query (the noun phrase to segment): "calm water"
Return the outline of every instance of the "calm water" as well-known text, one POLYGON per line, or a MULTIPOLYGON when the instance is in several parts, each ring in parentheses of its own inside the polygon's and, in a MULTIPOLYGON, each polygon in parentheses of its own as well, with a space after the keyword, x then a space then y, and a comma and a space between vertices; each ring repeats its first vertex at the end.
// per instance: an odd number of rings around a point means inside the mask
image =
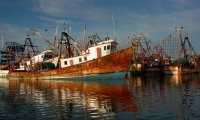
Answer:
POLYGON ((5 120, 15 119, 16 120, 53 120, 57 119, 62 120, 66 120, 70 119, 77 120, 103 119, 126 120, 177 120, 196 120, 200 119, 200 77, 196 76, 186 76, 182 77, 174 76, 162 78, 154 77, 139 78, 139 77, 126 80, 124 79, 101 79, 79 80, 16 80, 0 79, 0 119, 5 120))

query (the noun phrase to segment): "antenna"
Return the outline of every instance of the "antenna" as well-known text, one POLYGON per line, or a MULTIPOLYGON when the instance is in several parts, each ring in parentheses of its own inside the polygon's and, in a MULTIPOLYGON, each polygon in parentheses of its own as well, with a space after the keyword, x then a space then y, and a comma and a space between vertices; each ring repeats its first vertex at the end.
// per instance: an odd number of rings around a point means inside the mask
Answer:
POLYGON ((112 12, 112 16, 113 28, 114 39, 116 42, 116 38, 115 29, 114 16, 112 12))
POLYGON ((186 37, 188 37, 188 32, 186 28, 186 24, 184 28, 185 36, 186 37))
POLYGON ((67 21, 69 28, 68 27, 69 31, 68 30, 69 33, 67 34, 71 35, 72 33, 71 34, 72 30, 71 24, 70 20, 67 21))
POLYGON ((69 29, 69 33, 71 36, 71 30, 72 32, 71 27, 71 25, 69 29))
POLYGON ((67 34, 66 24, 64 21, 64 32, 66 32, 67 34))
POLYGON ((57 35, 58 27, 57 25, 54 37, 54 47, 56 47, 56 39, 57 35))
POLYGON ((87 29, 85 24, 84 29, 83 42, 83 46, 86 47, 87 43, 87 37, 86 39, 87 35, 86 37, 86 31, 87 29))

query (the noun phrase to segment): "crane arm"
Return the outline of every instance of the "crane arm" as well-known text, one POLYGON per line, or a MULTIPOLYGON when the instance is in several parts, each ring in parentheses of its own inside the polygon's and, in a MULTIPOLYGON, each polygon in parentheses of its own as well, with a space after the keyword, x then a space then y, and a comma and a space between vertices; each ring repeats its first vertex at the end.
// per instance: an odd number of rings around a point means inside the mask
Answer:
POLYGON ((33 34, 37 34, 38 36, 44 40, 45 40, 45 41, 48 45, 49 47, 56 50, 57 51, 59 51, 58 48, 57 48, 48 40, 42 35, 41 35, 39 31, 33 28, 31 28, 31 32, 32 30, 33 34))

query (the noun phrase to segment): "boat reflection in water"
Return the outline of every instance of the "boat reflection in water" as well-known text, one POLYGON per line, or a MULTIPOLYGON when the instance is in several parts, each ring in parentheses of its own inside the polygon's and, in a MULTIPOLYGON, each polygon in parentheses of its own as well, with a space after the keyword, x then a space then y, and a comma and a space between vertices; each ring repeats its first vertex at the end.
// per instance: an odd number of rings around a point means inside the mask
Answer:
POLYGON ((0 119, 46 119, 50 120, 59 119, 113 119, 117 120, 126 119, 157 119, 168 120, 175 119, 179 120, 190 119, 200 119, 200 112, 200 77, 196 75, 187 75, 183 76, 167 76, 162 78, 158 77, 136 77, 129 79, 103 79, 71 80, 14 80, 0 79, 0 119))
MULTIPOLYGON (((13 80, 1 79, 0 86, 0 96, 3 96, 0 98, 1 104, 0 111, 0 119, 95 119, 120 119, 120 113, 126 114, 131 114, 137 111, 136 106, 126 83, 123 79, 119 79, 103 80, 105 79, 97 80, 55 80, 57 81, 49 80, 13 80)), ((131 117, 130 116, 121 116, 121 118, 131 117)))
POLYGON ((200 103, 200 77, 197 75, 184 75, 180 76, 176 75, 171 75, 173 76, 157 77, 136 77, 127 80, 127 83, 131 92, 132 96, 135 98, 135 102, 138 108, 137 113, 137 118, 142 119, 163 119, 161 120, 167 119, 165 120, 174 119, 180 120, 191 119, 199 119, 200 117, 200 112, 199 114, 200 108, 199 109, 200 103))

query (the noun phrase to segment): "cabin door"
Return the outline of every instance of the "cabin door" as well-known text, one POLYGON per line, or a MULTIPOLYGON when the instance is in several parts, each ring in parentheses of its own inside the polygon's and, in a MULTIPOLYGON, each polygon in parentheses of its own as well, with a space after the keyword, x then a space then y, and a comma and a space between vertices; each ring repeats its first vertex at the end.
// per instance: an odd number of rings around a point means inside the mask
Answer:
POLYGON ((97 48, 96 51, 97 49, 97 58, 100 58, 102 56, 101 52, 101 48, 97 48))
POLYGON ((74 65, 74 64, 73 60, 70 60, 70 66, 74 65))

